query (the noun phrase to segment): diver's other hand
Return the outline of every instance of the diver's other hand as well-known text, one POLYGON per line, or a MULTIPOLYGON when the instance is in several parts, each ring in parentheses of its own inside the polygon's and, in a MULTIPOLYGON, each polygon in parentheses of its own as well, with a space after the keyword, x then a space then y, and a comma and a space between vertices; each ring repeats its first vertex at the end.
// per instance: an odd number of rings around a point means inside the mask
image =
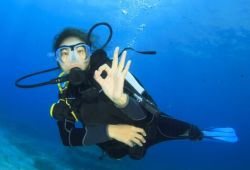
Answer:
POLYGON ((121 59, 119 64, 118 62, 119 48, 117 47, 114 52, 114 55, 111 68, 106 64, 104 64, 98 68, 99 69, 95 71, 94 78, 99 84, 102 88, 107 97, 116 104, 119 105, 126 103, 127 102, 123 100, 125 95, 124 90, 124 81, 125 79, 131 64, 131 60, 128 61, 125 67, 124 66, 126 58, 126 51, 123 51, 121 59), (101 77, 102 71, 106 71, 107 75, 105 78, 101 77), (123 101, 125 102, 121 102, 123 103, 120 102, 123 101))
POLYGON ((108 135, 112 138, 121 142, 131 147, 133 147, 135 143, 136 144, 140 146, 142 146, 146 141, 144 137, 146 136, 144 129, 129 125, 123 124, 119 124, 117 125, 108 125, 108 135))

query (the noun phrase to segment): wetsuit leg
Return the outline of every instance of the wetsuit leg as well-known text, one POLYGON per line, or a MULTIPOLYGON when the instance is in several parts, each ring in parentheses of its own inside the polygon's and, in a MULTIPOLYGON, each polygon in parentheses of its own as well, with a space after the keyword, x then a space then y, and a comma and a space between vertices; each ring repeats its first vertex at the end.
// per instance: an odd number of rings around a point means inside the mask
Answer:
POLYGON ((193 140, 201 140, 203 136, 202 131, 196 126, 191 124, 174 118, 169 116, 164 113, 160 113, 155 122, 156 122, 156 126, 157 132, 155 138, 149 141, 148 142, 147 146, 149 146, 168 140, 188 139, 193 140))

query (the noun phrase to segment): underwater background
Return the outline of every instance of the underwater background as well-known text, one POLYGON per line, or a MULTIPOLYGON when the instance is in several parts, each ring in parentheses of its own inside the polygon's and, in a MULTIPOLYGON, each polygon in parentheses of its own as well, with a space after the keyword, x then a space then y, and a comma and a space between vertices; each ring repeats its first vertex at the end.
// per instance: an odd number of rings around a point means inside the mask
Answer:
MULTIPOLYGON (((227 170, 250 169, 250 138, 250 128, 250 0, 244 0, 102 0, 9 0, 0 2, 0 35, 1 39, 0 74, 1 79, 0 88, 0 116, 0 170, 16 169, 31 170, 35 169, 44 170, 100 170, 150 169, 169 170, 227 170), (236 144, 207 141, 198 142, 184 141, 173 141, 161 143, 150 148, 144 158, 138 161, 132 160, 127 157, 121 160, 113 160, 107 157, 102 160, 97 159, 101 154, 101 150, 95 146, 70 148, 64 147, 61 142, 55 120, 50 117, 49 110, 52 103, 57 101, 57 86, 53 85, 32 89, 20 89, 15 87, 15 80, 23 75, 57 66, 52 51, 53 37, 65 27, 74 27, 81 28, 86 31, 96 22, 108 22, 113 28, 113 39, 106 49, 111 58, 115 47, 132 47, 138 50, 157 50, 157 55, 142 55, 128 51, 127 58, 132 60, 131 71, 141 82, 155 100, 162 111, 177 118, 196 124, 201 128, 214 127, 234 127, 240 140, 236 144)), ((27 83, 47 80, 56 77, 59 71, 30 79, 27 83)), ((107 30, 98 27, 94 33, 99 37, 98 42, 105 41, 108 35, 107 30)))

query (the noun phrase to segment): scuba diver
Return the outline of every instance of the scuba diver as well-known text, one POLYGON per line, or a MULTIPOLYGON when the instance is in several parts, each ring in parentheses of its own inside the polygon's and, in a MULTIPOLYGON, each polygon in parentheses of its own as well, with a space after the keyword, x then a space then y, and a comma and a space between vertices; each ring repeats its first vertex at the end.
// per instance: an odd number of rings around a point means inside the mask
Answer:
MULTIPOLYGON (((189 139, 195 141, 202 141, 204 138, 221 140, 229 142, 236 142, 237 138, 232 128, 212 128, 203 131, 193 124, 180 120, 161 112, 157 105, 141 84, 136 77, 129 72, 131 61, 126 62, 127 50, 132 50, 139 53, 146 54, 153 54, 154 52, 139 52, 131 48, 127 48, 120 53, 118 46, 114 51, 112 60, 109 58, 103 48, 93 50, 91 39, 91 33, 98 24, 96 24, 88 34, 76 28, 66 28, 55 37, 53 47, 55 54, 57 63, 62 71, 58 78, 50 81, 50 84, 57 83, 59 88, 58 102, 52 104, 50 111, 50 115, 56 120, 62 142, 66 146, 82 146, 97 145, 112 158, 119 159, 127 155, 131 158, 137 160, 142 159, 149 147, 158 143, 171 140, 189 139), (78 120, 82 125, 82 127, 76 127, 75 124, 78 120)), ((32 74, 23 77, 16 81, 17 87, 36 87, 36 85, 32 86, 20 85, 19 81, 37 74, 32 74)), ((101 23, 110 29, 109 25, 101 23)), ((44 85, 47 83, 41 83, 40 85, 44 85)))

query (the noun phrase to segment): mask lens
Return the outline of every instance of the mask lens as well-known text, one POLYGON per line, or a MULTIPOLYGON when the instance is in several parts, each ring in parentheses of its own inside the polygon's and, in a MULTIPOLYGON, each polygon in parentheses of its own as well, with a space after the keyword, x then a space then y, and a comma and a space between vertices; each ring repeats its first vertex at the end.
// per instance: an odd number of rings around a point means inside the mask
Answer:
POLYGON ((79 43, 81 44, 71 45, 73 46, 60 47, 60 48, 56 50, 56 53, 57 61, 64 64, 66 63, 70 63, 75 62, 73 63, 79 62, 83 62, 83 61, 88 59, 91 55, 90 48, 89 46, 83 43, 79 43), (73 49, 73 53, 72 51, 73 49))
POLYGON ((74 61, 78 59, 82 60, 86 60, 87 56, 86 52, 85 47, 84 45, 78 45, 74 47, 74 55, 72 55, 71 60, 74 61))
POLYGON ((71 55, 71 49, 68 47, 61 47, 63 48, 59 48, 56 52, 56 57, 58 62, 59 61, 61 63, 66 63, 69 59, 71 55))

